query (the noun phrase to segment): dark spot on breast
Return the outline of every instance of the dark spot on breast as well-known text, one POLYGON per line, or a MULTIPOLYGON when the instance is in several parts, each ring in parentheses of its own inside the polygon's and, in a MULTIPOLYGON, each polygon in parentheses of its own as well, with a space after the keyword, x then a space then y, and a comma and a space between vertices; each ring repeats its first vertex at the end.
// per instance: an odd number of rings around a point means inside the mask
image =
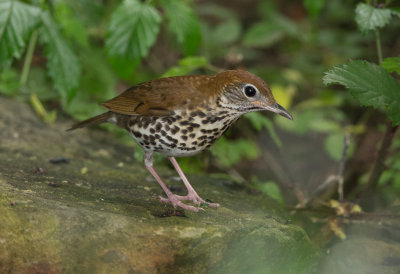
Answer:
POLYGON ((184 126, 189 124, 189 121, 185 120, 186 121, 182 121, 181 120, 180 125, 184 126))
POLYGON ((161 134, 162 136, 166 136, 167 134, 167 132, 163 130, 161 130, 161 134))
POLYGON ((155 129, 154 128, 150 128, 150 133, 154 134, 155 133, 155 129))
POLYGON ((200 122, 203 124, 208 124, 209 122, 208 118, 204 119, 200 122))
POLYGON ((134 127, 132 126, 136 123, 136 119, 130 119, 129 122, 129 127, 134 127))
POLYGON ((205 113, 200 110, 196 111, 196 114, 200 117, 204 117, 207 115, 205 113))
POLYGON ((196 141, 194 141, 193 140, 192 145, 197 145, 199 143, 196 141))
POLYGON ((139 138, 143 135, 138 131, 132 131, 133 135, 138 138, 139 138))
POLYGON ((177 126, 173 126, 175 127, 171 129, 171 133, 174 134, 175 134, 179 132, 179 128, 177 126))
POLYGON ((193 138, 197 135, 195 133, 191 133, 189 136, 191 138, 193 138))
POLYGON ((206 143, 206 141, 202 141, 202 142, 197 145, 201 147, 204 146, 206 143))
POLYGON ((182 139, 186 141, 188 138, 188 137, 184 135, 180 137, 182 138, 182 139))
POLYGON ((187 134, 188 130, 186 129, 182 129, 184 130, 181 130, 182 135, 183 134, 187 134))
POLYGON ((165 137, 171 142, 177 144, 178 142, 178 140, 174 138, 173 138, 170 136, 165 137))
POLYGON ((169 117, 163 117, 162 120, 164 123, 171 125, 174 121, 175 119, 171 117, 167 116, 169 117))
POLYGON ((162 127, 161 123, 159 121, 156 125, 155 129, 158 131, 160 131, 162 127))
POLYGON ((172 145, 168 143, 162 139, 158 140, 161 141, 159 142, 167 146, 168 146, 172 145))

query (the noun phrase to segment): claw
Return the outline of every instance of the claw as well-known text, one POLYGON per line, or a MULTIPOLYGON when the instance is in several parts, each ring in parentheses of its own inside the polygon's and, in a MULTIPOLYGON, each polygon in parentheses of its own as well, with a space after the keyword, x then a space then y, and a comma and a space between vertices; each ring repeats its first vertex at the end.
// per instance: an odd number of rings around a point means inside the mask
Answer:
POLYGON ((187 210, 194 212, 199 212, 197 211, 201 210, 205 211, 204 210, 203 208, 194 207, 194 206, 187 205, 183 203, 176 197, 178 195, 173 195, 172 197, 168 198, 166 198, 159 196, 161 202, 168 203, 170 203, 175 207, 173 208, 180 207, 187 210))

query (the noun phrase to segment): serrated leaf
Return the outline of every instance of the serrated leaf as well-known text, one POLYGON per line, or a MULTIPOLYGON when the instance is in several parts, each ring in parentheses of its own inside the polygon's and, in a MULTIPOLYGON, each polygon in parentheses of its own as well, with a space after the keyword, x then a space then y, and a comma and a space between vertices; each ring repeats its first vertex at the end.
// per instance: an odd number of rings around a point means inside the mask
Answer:
POLYGON ((161 3, 165 11, 168 22, 168 27, 170 31, 176 35, 179 44, 183 45, 183 50, 186 55, 191 55, 195 54, 201 41, 201 32, 200 23, 192 8, 189 5, 187 1, 181 0, 165 0, 161 2, 161 3))
POLYGON ((155 43, 160 27, 161 17, 158 11, 152 6, 137 0, 125 0, 112 14, 110 23, 108 27, 106 41, 106 49, 109 55, 131 60, 137 62, 148 55, 151 46, 155 43))
POLYGON ((208 62, 206 58, 201 56, 193 56, 191 57, 187 57, 183 59, 179 60, 178 65, 170 68, 169 70, 162 75, 162 77, 167 77, 185 75, 197 69, 202 68, 208 65, 208 62))
POLYGON ((395 15, 399 17, 400 17, 400 7, 391 7, 390 9, 393 15, 395 15))
POLYGON ((375 108, 384 107, 388 108, 388 117, 396 124, 400 124, 400 116, 398 113, 397 109, 400 109, 400 86, 395 79, 380 66, 366 61, 352 61, 347 64, 340 65, 327 72, 323 78, 324 85, 336 84, 340 84, 348 88, 353 96, 359 101, 361 105, 370 106, 375 108))
POLYGON ((395 72, 399 74, 400 76, 400 57, 388 57, 390 58, 385 58, 381 64, 382 67, 386 69, 386 71, 390 73, 395 72))
POLYGON ((11 60, 13 58, 19 59, 24 51, 28 40, 33 30, 36 26, 39 20, 40 10, 34 6, 28 5, 18 1, 6 0, 1 0, 0 3, 0 65, 11 60))
POLYGON ((359 28, 362 33, 384 27, 388 24, 391 18, 392 13, 390 9, 380 8, 376 8, 370 5, 363 3, 359 3, 356 8, 355 12, 356 14, 355 19, 359 28))
POLYGON ((314 18, 318 16, 323 7, 325 3, 325 0, 303 0, 303 3, 305 7, 310 15, 310 16, 314 18))
POLYGON ((44 12, 41 17, 42 25, 40 36, 41 42, 45 47, 45 53, 47 60, 48 73, 54 83, 55 88, 61 96, 63 103, 71 99, 79 84, 81 73, 81 68, 78 60, 76 56, 62 36, 57 25, 53 20, 48 12, 44 12))

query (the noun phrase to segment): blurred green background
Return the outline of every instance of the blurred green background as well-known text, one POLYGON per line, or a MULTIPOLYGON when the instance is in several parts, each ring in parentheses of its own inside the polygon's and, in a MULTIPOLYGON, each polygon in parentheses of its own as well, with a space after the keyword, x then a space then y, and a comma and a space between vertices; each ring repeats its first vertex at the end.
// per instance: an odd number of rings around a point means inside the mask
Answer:
MULTIPOLYGON (((211 149, 197 156, 178 160, 185 172, 228 173, 240 184, 245 184, 272 197, 287 207, 335 207, 327 203, 328 199, 352 200, 368 210, 386 209, 397 214, 400 210, 400 140, 396 136, 398 123, 395 114, 385 114, 389 104, 377 105, 373 102, 365 102, 339 85, 325 86, 322 79, 327 71, 350 60, 366 60, 375 65, 369 68, 378 71, 376 85, 384 87, 385 81, 379 82, 379 72, 396 90, 399 77, 400 30, 399 1, 344 1, 307 0, 301 1, 223 0, 217 1, 197 0, 135 0, 115 1, 85 0, 40 0, 22 1, 0 0, 0 94, 29 102, 43 120, 51 125, 55 120, 70 117, 79 120, 104 112, 98 103, 111 98, 132 85, 160 77, 189 74, 213 74, 226 69, 242 68, 257 74, 269 84, 277 101, 293 114, 294 122, 264 112, 247 114, 211 149), (369 183, 384 133, 393 130, 384 160, 386 164, 375 181, 369 183), (338 184, 344 182, 343 196, 337 192, 338 184), (385 70, 377 65, 385 60, 385 70), (361 107, 359 103, 377 108, 361 107)), ((140 159, 142 152, 126 134, 112 126, 105 125, 102 129, 114 131, 132 147, 136 158, 140 159)), ((354 68, 361 71, 354 77, 361 80, 355 88, 363 86, 368 80, 361 70, 369 67, 363 63, 354 63, 354 68)), ((323 80, 328 84, 336 83, 346 85, 344 78, 331 78, 323 80)), ((158 157, 157 162, 164 163, 164 157, 158 157)), ((330 74, 336 76, 340 68, 330 74)))

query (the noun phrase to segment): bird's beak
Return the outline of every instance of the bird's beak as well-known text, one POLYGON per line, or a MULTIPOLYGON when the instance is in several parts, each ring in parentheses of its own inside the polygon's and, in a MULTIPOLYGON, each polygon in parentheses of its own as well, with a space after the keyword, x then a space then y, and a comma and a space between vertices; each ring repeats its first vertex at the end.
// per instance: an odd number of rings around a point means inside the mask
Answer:
POLYGON ((278 114, 282 116, 291 120, 293 120, 293 118, 292 116, 287 110, 277 103, 275 103, 272 105, 268 105, 265 103, 261 101, 254 101, 253 104, 254 105, 258 107, 260 107, 264 109, 278 114))
POLYGON ((276 113, 282 116, 291 120, 293 120, 293 118, 292 116, 287 110, 277 103, 275 103, 270 110, 271 111, 276 113))

